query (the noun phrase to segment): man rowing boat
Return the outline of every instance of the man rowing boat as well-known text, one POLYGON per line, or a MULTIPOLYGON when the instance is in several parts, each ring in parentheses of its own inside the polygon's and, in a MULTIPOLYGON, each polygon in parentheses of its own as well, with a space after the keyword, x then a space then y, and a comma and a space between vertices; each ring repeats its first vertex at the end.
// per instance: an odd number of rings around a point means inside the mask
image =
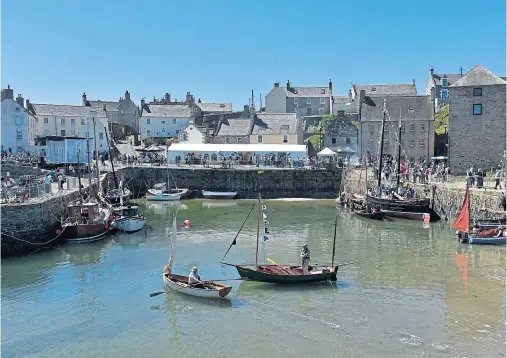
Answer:
POLYGON ((191 286, 195 288, 206 288, 205 286, 205 282, 201 281, 200 277, 198 273, 198 268, 194 266, 192 269, 190 274, 189 275, 188 282, 189 286, 191 286))

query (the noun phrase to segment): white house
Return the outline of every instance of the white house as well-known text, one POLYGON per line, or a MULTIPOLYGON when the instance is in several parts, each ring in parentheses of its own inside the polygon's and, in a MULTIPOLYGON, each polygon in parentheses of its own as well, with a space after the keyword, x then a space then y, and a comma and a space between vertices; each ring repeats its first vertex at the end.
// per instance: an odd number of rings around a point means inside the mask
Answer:
POLYGON ((191 118, 189 125, 181 130, 178 137, 180 143, 198 144, 202 144, 206 143, 206 134, 199 128, 195 124, 191 118))
POLYGON ((26 152, 28 149, 29 142, 28 123, 28 114, 24 107, 24 100, 19 94, 16 100, 13 99, 13 91, 8 85, 8 88, 2 90, 1 113, 1 149, 16 154, 26 152))
POLYGON ((91 138, 90 142, 91 150, 95 149, 95 134, 97 137, 97 151, 103 152, 108 150, 106 138, 107 117, 102 109, 80 106, 26 103, 28 110, 35 118, 35 137, 55 136, 70 137, 87 137, 91 138), (95 119, 95 132, 93 125, 95 119))
POLYGON ((141 140, 148 138, 165 138, 178 137, 182 129, 189 125, 192 114, 192 109, 186 104, 172 104, 168 105, 164 104, 145 104, 142 106, 140 122, 141 140))

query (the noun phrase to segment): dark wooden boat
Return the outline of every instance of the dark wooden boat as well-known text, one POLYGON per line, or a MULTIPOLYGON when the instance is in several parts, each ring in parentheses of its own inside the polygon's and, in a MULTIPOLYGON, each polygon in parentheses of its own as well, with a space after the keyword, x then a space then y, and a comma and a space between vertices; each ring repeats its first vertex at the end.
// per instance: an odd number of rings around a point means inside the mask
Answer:
POLYGON ((362 211, 353 211, 353 213, 357 215, 362 217, 371 219, 376 220, 383 220, 385 215, 384 212, 380 211, 381 212, 374 212, 370 213, 362 211))
POLYGON ((334 266, 334 260, 336 237, 337 214, 335 218, 335 228, 333 244, 332 260, 331 265, 308 265, 308 272, 303 272, 302 266, 288 265, 279 265, 270 260, 276 265, 258 265, 258 259, 260 228, 260 217, 265 223, 267 217, 263 212, 266 208, 259 194, 257 202, 252 208, 246 219, 224 256, 225 258, 231 247, 236 244, 236 240, 244 224, 255 206, 258 205, 257 235, 256 258, 255 265, 238 265, 221 262, 223 264, 235 267, 242 278, 246 278, 251 281, 279 284, 302 284, 318 282, 330 280, 331 281, 337 281, 337 276, 338 267, 346 264, 334 266))
POLYGON ((97 241, 107 236, 111 230, 110 210, 105 207, 100 207, 97 202, 81 203, 80 202, 68 205, 68 219, 62 226, 61 237, 67 241, 70 242, 80 243, 97 241))
POLYGON ((441 219, 439 215, 430 207, 430 199, 428 198, 424 199, 408 200, 388 199, 378 198, 370 195, 366 195, 366 199, 368 206, 372 207, 379 208, 383 211, 387 210, 392 211, 415 213, 425 213, 430 214, 430 222, 436 222, 441 219))
POLYGON ((129 190, 127 189, 113 189, 109 191, 108 191, 105 197, 106 200, 111 204, 116 204, 121 202, 119 201, 123 201, 125 202, 129 200, 131 194, 129 190))
POLYGON ((382 210, 385 214, 385 216, 390 217, 406 219, 413 220, 421 221, 423 220, 426 213, 408 212, 397 211, 387 210, 382 210))

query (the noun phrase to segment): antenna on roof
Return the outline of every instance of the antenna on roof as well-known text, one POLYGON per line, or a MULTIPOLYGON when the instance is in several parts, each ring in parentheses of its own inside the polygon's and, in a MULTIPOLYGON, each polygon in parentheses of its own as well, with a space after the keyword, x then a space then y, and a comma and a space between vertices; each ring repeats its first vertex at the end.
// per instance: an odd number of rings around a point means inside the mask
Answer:
POLYGON ((255 110, 254 95, 254 91, 252 88, 251 93, 251 107, 254 112, 255 110))

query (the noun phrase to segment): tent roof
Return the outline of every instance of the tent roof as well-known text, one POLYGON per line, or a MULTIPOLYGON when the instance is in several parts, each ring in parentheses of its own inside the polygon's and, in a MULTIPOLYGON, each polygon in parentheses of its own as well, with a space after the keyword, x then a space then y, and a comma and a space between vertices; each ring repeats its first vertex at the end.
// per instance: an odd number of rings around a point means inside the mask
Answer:
POLYGON ((306 145, 278 144, 216 144, 208 143, 204 144, 174 143, 168 148, 168 152, 204 152, 213 153, 224 152, 231 153, 235 152, 242 153, 240 152, 257 153, 305 153, 306 156, 306 145))
POLYGON ((326 147, 326 148, 317 153, 317 156, 336 156, 337 154, 332 150, 326 147))

